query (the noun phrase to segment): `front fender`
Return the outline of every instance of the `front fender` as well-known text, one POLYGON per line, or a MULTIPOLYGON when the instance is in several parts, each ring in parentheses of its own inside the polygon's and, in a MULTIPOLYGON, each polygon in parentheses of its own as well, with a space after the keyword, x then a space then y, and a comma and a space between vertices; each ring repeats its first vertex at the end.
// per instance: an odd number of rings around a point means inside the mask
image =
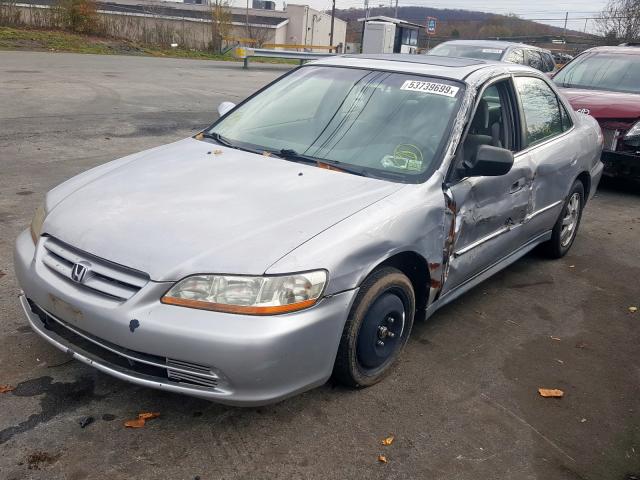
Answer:
POLYGON ((322 268, 329 270, 329 281, 325 293, 329 295, 356 288, 379 265, 394 255, 404 252, 415 252, 427 260, 440 264, 442 260, 444 240, 444 213, 445 204, 441 183, 435 178, 424 184, 409 185, 386 198, 358 212, 304 243, 273 264, 265 273, 270 274, 284 273, 322 268))

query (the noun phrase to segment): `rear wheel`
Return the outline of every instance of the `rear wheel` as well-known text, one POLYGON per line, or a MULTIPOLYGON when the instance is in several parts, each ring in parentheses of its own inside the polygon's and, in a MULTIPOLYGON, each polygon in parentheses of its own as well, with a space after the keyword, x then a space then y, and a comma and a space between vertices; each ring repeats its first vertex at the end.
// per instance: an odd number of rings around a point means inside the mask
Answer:
POLYGON ((389 372, 407 341, 413 324, 415 308, 415 298, 411 282, 404 274, 395 268, 385 267, 375 272, 364 281, 359 291, 344 328, 333 372, 334 378, 347 385, 358 388, 372 385, 378 382, 389 372))
POLYGON ((553 229, 551 239, 543 244, 546 253, 552 258, 561 258, 569 251, 575 239, 580 224, 582 212, 584 204, 584 186, 579 180, 574 183, 566 200, 561 213, 553 229))

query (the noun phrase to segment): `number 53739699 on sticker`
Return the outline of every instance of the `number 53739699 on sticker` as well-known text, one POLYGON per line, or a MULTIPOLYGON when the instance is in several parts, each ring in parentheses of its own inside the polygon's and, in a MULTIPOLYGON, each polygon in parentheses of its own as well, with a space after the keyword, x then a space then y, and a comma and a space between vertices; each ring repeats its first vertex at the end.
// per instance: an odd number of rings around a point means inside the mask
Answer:
POLYGON ((415 91, 440 95, 451 97, 455 97, 460 88, 458 87, 441 83, 423 81, 411 80, 406 80, 401 87, 401 90, 415 91))

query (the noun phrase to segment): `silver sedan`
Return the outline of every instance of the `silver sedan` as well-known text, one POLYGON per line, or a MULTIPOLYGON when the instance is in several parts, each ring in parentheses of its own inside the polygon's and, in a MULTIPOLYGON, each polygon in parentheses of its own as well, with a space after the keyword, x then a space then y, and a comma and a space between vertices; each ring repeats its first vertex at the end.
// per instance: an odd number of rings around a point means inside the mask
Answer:
POLYGON ((238 105, 223 103, 218 121, 196 136, 104 164, 66 181, 49 192, 29 228, 16 239, 15 270, 24 293, 20 298, 29 323, 44 339, 75 358, 109 374, 134 383, 236 405, 255 405, 273 402, 324 383, 331 376, 352 387, 371 386, 389 372, 408 339, 415 319, 422 319, 538 246, 555 258, 565 255, 574 241, 585 204, 595 191, 601 175, 602 134, 593 118, 575 113, 544 75, 527 67, 468 59, 397 55, 335 57, 298 67, 238 105))

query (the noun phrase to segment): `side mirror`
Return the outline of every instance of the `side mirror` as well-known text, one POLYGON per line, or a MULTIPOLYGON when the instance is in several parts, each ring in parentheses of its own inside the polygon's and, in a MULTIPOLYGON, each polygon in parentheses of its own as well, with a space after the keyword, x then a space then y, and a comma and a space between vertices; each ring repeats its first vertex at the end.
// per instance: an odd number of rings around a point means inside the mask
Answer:
POLYGON ((231 110, 236 106, 234 103, 227 101, 221 103, 218 107, 218 112, 221 118, 223 116, 231 110))
POLYGON ((514 157, 512 152, 503 148, 486 145, 480 145, 475 155, 472 160, 464 163, 465 173, 468 176, 499 176, 507 174, 511 169, 514 162, 514 157))

